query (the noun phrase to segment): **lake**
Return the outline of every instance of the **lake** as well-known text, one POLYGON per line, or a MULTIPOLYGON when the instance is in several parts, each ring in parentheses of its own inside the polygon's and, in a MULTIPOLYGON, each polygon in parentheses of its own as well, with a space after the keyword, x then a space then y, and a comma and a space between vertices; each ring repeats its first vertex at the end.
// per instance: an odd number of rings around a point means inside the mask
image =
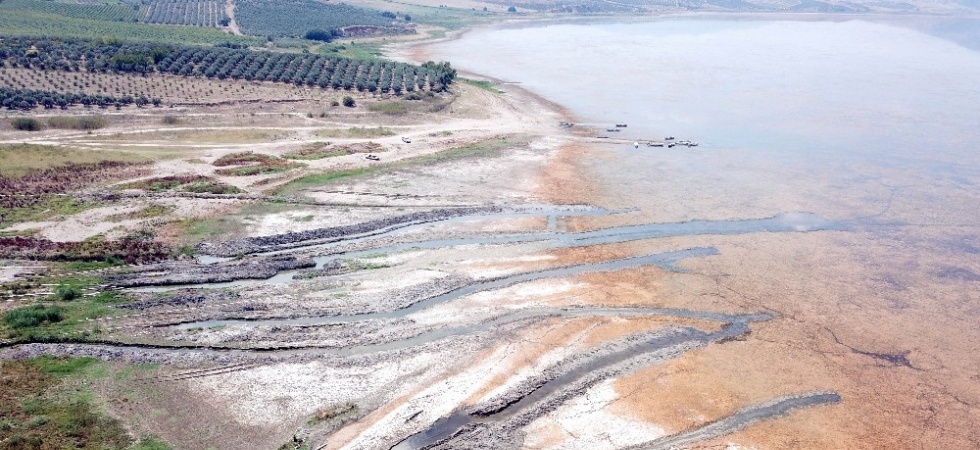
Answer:
MULTIPOLYGON (((810 428, 787 421, 787 431, 746 432, 745 442, 782 449, 778 436, 810 442, 809 448, 912 447, 971 448, 977 442, 975 405, 980 400, 977 346, 980 334, 980 154, 980 53, 978 20, 909 17, 842 20, 733 18, 686 17, 630 21, 601 20, 509 26, 478 30, 426 48, 428 59, 451 61, 458 69, 499 79, 503 91, 519 86, 566 107, 579 123, 593 125, 595 134, 629 139, 626 143, 595 144, 574 162, 586 197, 610 208, 638 207, 640 211, 619 220, 636 223, 750 219, 805 212, 840 223, 847 231, 823 231, 787 237, 766 233, 649 242, 647 248, 671 249, 700 245, 717 246, 719 255, 685 262, 689 277, 671 276, 651 298, 691 308, 776 311, 782 318, 756 327, 745 346, 718 348, 699 358, 694 371, 704 373, 697 386, 657 381, 680 389, 651 389, 650 398, 689 390, 695 406, 702 390, 740 398, 827 389, 840 393, 844 401, 810 428), (659 140, 668 135, 700 142, 699 147, 633 148, 632 140, 659 140), (739 379, 733 382, 713 368, 734 360, 739 379), (606 132, 617 123, 629 124, 621 132, 606 132), (933 410, 944 417, 933 422, 933 410)), ((645 377, 661 377, 654 367, 645 377)))
MULTIPOLYGON (((481 29, 428 48, 431 58, 449 60, 459 69, 514 83, 568 108, 582 122, 597 124, 602 134, 629 139, 660 139, 667 135, 701 142, 697 149, 609 148, 620 162, 597 167, 596 172, 629 187, 627 203, 636 203, 638 187, 647 196, 680 199, 693 192, 744 205, 741 213, 771 214, 789 210, 804 210, 849 220, 878 214, 877 219, 908 222, 944 220, 955 224, 980 219, 980 202, 975 191, 980 178, 976 148, 980 136, 980 52, 970 48, 974 41, 942 38, 944 27, 931 21, 926 31, 869 21, 668 19, 643 22, 620 23, 606 21, 481 29), (916 208, 878 215, 892 196, 891 186, 908 184, 902 195, 916 208), (617 122, 630 126, 617 134, 603 132, 617 122), (949 190, 970 192, 970 202, 955 194, 944 201, 949 190), (854 189, 866 191, 862 199, 852 199, 854 189), (731 190, 745 192, 741 198, 731 190), (715 188, 702 186, 708 180, 715 188)), ((693 205, 681 214, 662 215, 662 219, 720 218, 714 201, 701 208, 693 205)), ((956 20, 954 30, 978 26, 976 21, 956 20)))

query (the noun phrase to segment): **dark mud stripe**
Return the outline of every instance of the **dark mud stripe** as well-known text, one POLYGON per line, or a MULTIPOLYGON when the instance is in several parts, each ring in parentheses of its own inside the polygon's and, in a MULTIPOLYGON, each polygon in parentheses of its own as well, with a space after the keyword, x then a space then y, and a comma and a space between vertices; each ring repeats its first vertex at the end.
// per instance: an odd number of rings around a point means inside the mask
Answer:
POLYGON ((780 399, 763 405, 758 405, 743 409, 726 418, 713 422, 694 430, 664 437, 638 446, 630 447, 629 450, 663 450, 676 448, 696 442, 708 440, 736 432, 757 422, 782 416, 796 409, 807 408, 827 404, 835 404, 841 401, 840 395, 834 392, 827 393, 816 393, 780 399))

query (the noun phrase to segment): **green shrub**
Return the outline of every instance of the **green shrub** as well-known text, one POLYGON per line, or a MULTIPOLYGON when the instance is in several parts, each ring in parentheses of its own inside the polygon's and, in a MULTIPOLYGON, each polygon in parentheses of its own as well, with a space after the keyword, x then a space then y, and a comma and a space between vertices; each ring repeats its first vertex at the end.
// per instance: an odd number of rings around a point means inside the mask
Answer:
POLYGON ((63 320, 62 311, 58 306, 52 306, 32 305, 11 310, 5 313, 3 317, 4 323, 15 329, 35 327, 46 322, 51 323, 56 323, 63 320))
POLYGON ((60 284, 55 290, 55 295, 59 300, 66 301, 70 301, 79 298, 81 295, 81 290, 76 286, 69 284, 60 284))
POLYGON ((32 118, 16 118, 11 121, 12 125, 15 129, 23 131, 39 131, 43 129, 42 123, 36 119, 32 118))
POLYGON ((344 96, 342 102, 343 100, 343 106, 348 107, 355 107, 356 105, 355 100, 350 96, 344 96))
POLYGON ((131 450, 170 450, 173 448, 165 442, 155 437, 149 436, 151 437, 144 437, 137 443, 133 446, 131 450))
POLYGON ((45 355, 30 360, 32 364, 38 368, 43 372, 50 375, 63 376, 75 374, 98 362, 97 358, 87 357, 74 358, 72 357, 58 357, 45 355))
POLYGON ((391 115, 397 115, 406 114, 408 111, 408 106, 403 102, 382 102, 380 103, 372 104, 368 107, 370 111, 391 115))
POLYGON ((106 118, 99 116, 85 116, 81 117, 61 116, 56 117, 52 117, 48 119, 48 126, 54 128, 63 129, 92 130, 104 128, 107 124, 106 118))

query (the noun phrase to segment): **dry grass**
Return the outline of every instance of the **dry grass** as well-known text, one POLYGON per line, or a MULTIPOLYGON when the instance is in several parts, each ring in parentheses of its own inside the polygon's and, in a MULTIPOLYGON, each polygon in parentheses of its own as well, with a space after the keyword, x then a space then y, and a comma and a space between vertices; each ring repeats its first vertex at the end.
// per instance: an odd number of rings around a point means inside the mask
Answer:
POLYGON ((166 216, 172 213, 176 209, 172 206, 168 205, 151 205, 138 210, 125 213, 115 214, 106 217, 106 220, 113 222, 119 222, 129 220, 138 220, 166 216))
POLYGON ((322 159, 359 153, 372 153, 383 152, 387 150, 380 144, 373 142, 357 143, 345 145, 330 145, 330 143, 318 142, 305 146, 300 149, 284 154, 283 157, 288 159, 305 160, 311 160, 322 159))
POLYGON ((148 161, 145 157, 131 153, 87 150, 67 147, 59 147, 28 144, 18 144, 14 145, 0 145, 0 176, 7 177, 21 177, 32 171, 67 165, 71 163, 80 164, 104 161, 137 162, 148 161))
POLYGON ((85 371, 87 367, 97 363, 90 359, 70 359, 40 358, 29 361, 5 361, 0 368, 0 444, 4 449, 25 448, 53 449, 58 448, 128 448, 132 442, 125 429, 119 422, 98 411, 89 393, 79 388, 68 389, 67 383, 59 380, 85 371))
POLYGON ((394 130, 380 126, 378 127, 353 127, 344 129, 342 128, 328 128, 315 131, 314 134, 319 137, 346 138, 374 138, 392 136, 396 134, 394 130))
POLYGON ((300 166, 300 164, 289 162, 275 156, 248 152, 225 155, 212 163, 214 166, 227 168, 216 170, 216 174, 228 176, 247 176, 283 172, 300 166))
POLYGON ((224 194, 233 194, 242 192, 237 188, 215 180, 209 177, 198 175, 170 175, 172 176, 157 177, 128 183, 116 186, 121 189, 139 189, 153 192, 176 191, 199 193, 224 194))
POLYGON ((101 135, 85 136, 84 141, 135 141, 139 142, 156 141, 165 141, 169 144, 230 144, 264 142, 283 138, 288 136, 289 132, 252 129, 196 129, 192 130, 166 130, 130 133, 120 133, 101 135))

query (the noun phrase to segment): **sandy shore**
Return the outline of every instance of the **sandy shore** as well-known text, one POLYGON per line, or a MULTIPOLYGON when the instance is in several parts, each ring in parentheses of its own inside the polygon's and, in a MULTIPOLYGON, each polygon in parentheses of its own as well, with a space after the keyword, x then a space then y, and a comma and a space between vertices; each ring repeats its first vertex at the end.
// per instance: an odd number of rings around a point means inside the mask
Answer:
MULTIPOLYGON (((946 314, 937 305, 957 295, 932 281, 921 276, 905 284, 934 294, 903 294, 905 307, 899 312, 888 304, 895 293, 884 294, 873 280, 881 276, 847 249, 861 246, 884 260, 908 260, 916 256, 888 249, 890 243, 856 234, 818 233, 801 238, 760 235, 715 239, 674 239, 674 245, 708 241, 720 248, 720 256, 690 262, 690 274, 632 271, 593 274, 580 281, 569 295, 585 303, 608 305, 625 299, 651 305, 744 313, 767 311, 777 316, 739 342, 713 346, 618 378, 595 397, 604 407, 582 411, 583 405, 572 402, 546 426, 541 420, 528 430, 535 438, 523 441, 526 448, 585 448, 600 441, 584 437, 599 432, 590 426, 609 427, 625 434, 631 421, 640 421, 649 433, 677 434, 725 417, 745 407, 785 395, 818 391, 836 391, 844 398, 841 404, 797 412, 756 424, 734 434, 697 444, 713 448, 735 445, 751 448, 970 448, 980 445, 980 392, 976 388, 977 376, 966 360, 978 362, 969 342, 980 342, 980 331, 965 317, 946 314), (922 327, 924 323, 942 324, 960 336, 944 337, 922 327), (595 418, 571 425, 562 414, 595 418), (850 308, 840 303, 841 296, 864 300, 850 308), (621 421, 621 427, 609 425, 606 418, 611 413, 621 421), (813 257, 800 257, 815 251, 813 257)), ((586 143, 570 143, 549 159, 539 178, 539 196, 553 203, 582 203, 618 207, 633 200, 622 188, 588 170, 583 161, 599 159, 604 152, 586 143)), ((562 259, 576 261, 642 250, 642 244, 568 252, 562 259)), ((621 224, 616 216, 579 218, 567 224, 572 230, 621 224)), ((430 58, 423 45, 415 44, 398 49, 401 58, 418 61, 430 58)), ((622 448, 627 444, 605 441, 604 448, 622 448)), ((958 289, 970 290, 969 283, 957 283, 958 289)), ((657 216, 656 211, 646 210, 640 215, 657 216)), ((517 96, 520 89, 506 88, 517 96)))

